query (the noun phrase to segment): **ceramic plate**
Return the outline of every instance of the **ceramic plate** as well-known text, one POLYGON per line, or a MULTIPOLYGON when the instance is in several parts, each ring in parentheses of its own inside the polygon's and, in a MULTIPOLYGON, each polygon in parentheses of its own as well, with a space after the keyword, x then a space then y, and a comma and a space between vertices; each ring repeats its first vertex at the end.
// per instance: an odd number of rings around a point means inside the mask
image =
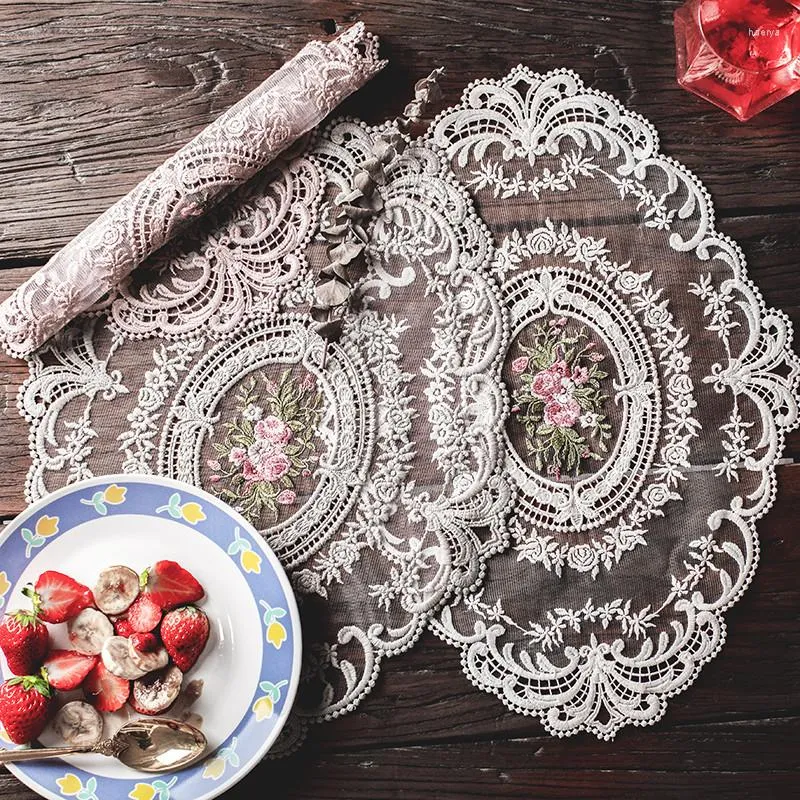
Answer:
MULTIPOLYGON (((220 500, 186 484, 153 476, 113 475, 78 483, 50 495, 26 510, 0 535, 0 611, 31 607, 20 590, 48 568, 63 572, 92 587, 101 568, 122 563, 138 571, 161 559, 176 560, 195 575, 207 591, 201 605, 211 621, 210 641, 199 661, 185 677, 184 686, 196 678, 203 681, 202 694, 189 710, 203 718, 202 728, 210 743, 209 755, 199 765, 179 773, 154 776, 137 773, 111 759, 90 755, 10 767, 15 776, 45 797, 60 800, 68 796, 83 800, 209 800, 227 790, 253 768, 269 749, 286 720, 296 692, 300 669, 301 639, 297 609, 290 585, 279 563, 247 521, 220 500)), ((113 732, 129 716, 126 708, 106 718, 106 735, 113 732)), ((66 625, 49 626, 55 647, 67 647, 66 625)), ((54 734, 46 730, 41 743, 56 744, 54 734)), ((0 745, 13 748, 0 729, 0 745)), ((71 699, 80 693, 61 694, 60 699, 71 699)), ((3 678, 10 676, 2 660, 3 678)))

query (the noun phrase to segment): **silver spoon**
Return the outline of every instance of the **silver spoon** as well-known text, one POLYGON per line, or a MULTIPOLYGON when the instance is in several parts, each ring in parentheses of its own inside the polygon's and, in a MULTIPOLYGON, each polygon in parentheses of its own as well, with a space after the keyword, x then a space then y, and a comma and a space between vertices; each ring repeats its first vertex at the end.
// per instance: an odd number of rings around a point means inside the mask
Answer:
POLYGON ((0 751, 0 765, 52 758, 81 753, 91 753, 114 757, 132 769, 150 773, 172 772, 187 768, 201 759, 207 749, 207 740, 202 732, 189 724, 168 719, 154 718, 133 720, 122 726, 113 738, 99 741, 94 745, 56 748, 29 749, 0 751))

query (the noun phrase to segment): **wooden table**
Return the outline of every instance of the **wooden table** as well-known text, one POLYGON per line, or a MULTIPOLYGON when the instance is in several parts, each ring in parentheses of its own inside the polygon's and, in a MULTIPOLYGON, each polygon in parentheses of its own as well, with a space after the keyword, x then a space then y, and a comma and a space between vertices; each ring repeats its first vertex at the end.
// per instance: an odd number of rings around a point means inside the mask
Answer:
MULTIPOLYGON (((342 110, 376 122, 401 110, 415 80, 440 63, 446 66, 445 103, 455 103, 464 84, 477 77, 502 75, 519 61, 542 71, 558 66, 574 67, 589 85, 612 93, 657 125, 664 150, 700 176, 715 198, 719 227, 740 242, 767 303, 783 308, 800 328, 800 93, 744 125, 680 89, 675 83, 672 13, 678 3, 665 0, 461 0, 333 1, 325 0, 141 0, 137 2, 0 2, 0 6, 0 297, 6 294, 118 197, 309 40, 361 19, 382 38, 391 66, 342 110)), ((780 466, 778 502, 760 526, 762 556, 753 585, 727 619, 729 643, 688 692, 672 700, 666 717, 652 729, 626 729, 610 744, 585 736, 561 740, 544 735, 539 723, 505 710, 496 699, 472 689, 460 670, 457 653, 427 634, 412 652, 389 663, 373 695, 353 714, 315 730, 302 752, 282 763, 265 763, 227 797, 356 798, 731 797, 787 797, 800 792, 800 539, 800 464, 780 466)), ((6 410, 0 414, 0 516, 7 518, 23 509, 23 483, 28 464, 26 427, 14 409, 14 391, 26 374, 25 364, 1 358, 0 386, 6 385, 6 410)), ((35 795, 2 772, 0 797, 27 800, 35 795)), ((800 455, 800 435, 792 435, 785 454, 790 461, 800 455)))

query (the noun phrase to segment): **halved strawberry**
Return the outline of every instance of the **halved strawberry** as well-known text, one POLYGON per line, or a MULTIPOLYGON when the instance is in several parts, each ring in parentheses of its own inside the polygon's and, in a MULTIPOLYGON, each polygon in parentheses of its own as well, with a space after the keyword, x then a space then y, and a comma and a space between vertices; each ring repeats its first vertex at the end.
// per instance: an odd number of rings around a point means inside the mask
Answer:
POLYGON ((161 608, 146 594, 140 594, 129 608, 127 614, 127 620, 133 632, 146 633, 155 629, 161 620, 162 614, 161 608))
POLYGON ((26 587, 22 593, 31 598, 41 620, 54 624, 62 623, 73 618, 81 611, 86 608, 94 605, 94 598, 91 590, 65 574, 55 571, 46 571, 41 574, 36 582, 35 587, 26 587))
POLYGON ((75 651, 63 650, 52 650, 44 663, 51 686, 59 690, 68 691, 78 688, 99 660, 98 656, 81 654, 75 651))
POLYGON ((131 690, 130 681, 115 675, 108 670, 100 659, 88 674, 82 685, 87 700, 100 712, 111 712, 119 710, 127 701, 131 690))
POLYGON ((164 617, 160 631, 167 652, 177 667, 185 673, 195 664, 206 645, 209 637, 210 629, 209 620, 204 612, 193 606, 186 606, 169 611, 164 617))
POLYGON ((135 632, 131 624, 127 618, 121 618, 113 622, 115 635, 126 638, 130 637, 135 632))
POLYGON ((163 610, 167 610, 182 605, 196 602, 204 596, 203 588, 194 576, 174 561, 164 560, 155 563, 152 567, 144 571, 141 577, 141 585, 147 596, 163 610))

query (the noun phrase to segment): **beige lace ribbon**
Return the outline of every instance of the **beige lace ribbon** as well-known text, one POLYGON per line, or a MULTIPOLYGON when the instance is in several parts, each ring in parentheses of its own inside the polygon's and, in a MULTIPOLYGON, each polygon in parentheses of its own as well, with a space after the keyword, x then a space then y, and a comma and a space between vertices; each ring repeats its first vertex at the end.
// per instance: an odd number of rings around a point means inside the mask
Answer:
POLYGON ((277 155, 324 119, 340 102, 364 84, 386 64, 377 57, 378 42, 359 22, 328 44, 314 40, 246 97, 239 101, 80 233, 0 306, 0 344, 12 357, 29 355, 76 316, 91 307, 152 253, 160 248, 183 227, 272 161, 277 155))

